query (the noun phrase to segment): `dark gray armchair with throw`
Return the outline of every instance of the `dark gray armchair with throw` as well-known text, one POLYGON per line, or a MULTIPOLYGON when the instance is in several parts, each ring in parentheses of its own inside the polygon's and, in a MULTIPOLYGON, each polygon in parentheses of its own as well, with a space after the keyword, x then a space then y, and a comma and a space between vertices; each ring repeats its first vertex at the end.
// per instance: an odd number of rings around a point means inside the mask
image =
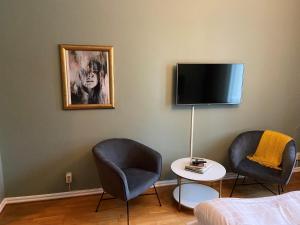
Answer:
POLYGON ((229 160, 230 166, 233 171, 238 174, 231 192, 230 196, 232 196, 234 190, 237 184, 238 179, 240 174, 246 177, 253 178, 260 184, 266 188, 274 194, 276 193, 263 184, 277 184, 278 190, 278 194, 280 194, 280 186, 283 192, 283 185, 288 184, 296 159, 296 145, 294 140, 289 141, 286 145, 282 157, 281 170, 272 169, 261 165, 246 158, 248 155, 252 155, 256 150, 260 140, 264 131, 249 131, 240 134, 236 138, 231 145, 229 149, 229 160))
MULTIPOLYGON (((103 190, 116 198, 119 198, 127 203, 127 222, 129 225, 129 212, 128 201, 143 193, 153 185, 160 206, 162 206, 154 184, 160 177, 162 165, 162 159, 160 154, 154 150, 138 142, 128 139, 109 139, 98 143, 93 149, 93 153, 103 190)), ((103 191, 95 212, 97 212, 104 194, 103 191)))

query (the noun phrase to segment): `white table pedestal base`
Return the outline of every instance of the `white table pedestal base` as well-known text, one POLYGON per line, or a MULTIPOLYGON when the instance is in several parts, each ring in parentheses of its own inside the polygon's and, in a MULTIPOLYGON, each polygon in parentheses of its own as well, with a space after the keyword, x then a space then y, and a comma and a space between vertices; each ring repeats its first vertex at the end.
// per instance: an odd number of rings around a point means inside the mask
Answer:
MULTIPOLYGON (((188 183, 190 184, 182 184, 181 187, 181 205, 192 209, 201 202, 219 197, 219 192, 218 192, 214 189, 208 186, 200 184, 192 183, 188 183)), ((179 202, 179 187, 176 187, 173 192, 173 196, 176 201, 179 202)))

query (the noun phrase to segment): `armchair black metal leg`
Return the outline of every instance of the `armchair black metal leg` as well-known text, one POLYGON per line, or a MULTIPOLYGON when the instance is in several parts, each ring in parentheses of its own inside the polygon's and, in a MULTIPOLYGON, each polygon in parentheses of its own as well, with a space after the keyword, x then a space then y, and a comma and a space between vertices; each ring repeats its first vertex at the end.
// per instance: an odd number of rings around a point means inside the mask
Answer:
POLYGON ((127 213, 127 225, 129 225, 129 201, 126 201, 127 213))
POLYGON ((278 183, 277 187, 278 191, 278 195, 282 194, 280 192, 280 185, 278 183))
POLYGON ((242 183, 243 184, 244 184, 246 180, 246 176, 244 176, 242 183))
POLYGON ((95 212, 98 212, 98 209, 102 200, 104 194, 104 190, 101 195, 100 199, 96 208, 95 212))
POLYGON ((237 174, 237 178, 236 179, 233 187, 230 194, 230 197, 232 197, 233 192, 237 183, 239 176, 239 174, 237 174))
POLYGON ((281 185, 281 190, 283 194, 284 192, 283 185, 281 185))
POLYGON ((158 200, 159 201, 159 205, 162 206, 161 203, 158 193, 154 184, 153 185, 154 189, 158 200))

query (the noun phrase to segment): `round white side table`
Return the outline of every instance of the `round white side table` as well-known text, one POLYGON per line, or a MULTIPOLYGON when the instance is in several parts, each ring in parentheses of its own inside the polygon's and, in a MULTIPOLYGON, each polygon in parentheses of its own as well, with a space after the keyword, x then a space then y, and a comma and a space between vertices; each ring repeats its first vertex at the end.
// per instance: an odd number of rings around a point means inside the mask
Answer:
POLYGON ((178 184, 176 188, 174 189, 173 194, 174 198, 178 203, 178 209, 180 210, 182 205, 188 208, 192 209, 201 202, 204 201, 216 198, 221 197, 222 185, 222 179, 226 173, 226 169, 220 164, 212 160, 204 159, 206 161, 213 166, 209 168, 202 174, 197 173, 188 171, 185 170, 185 166, 190 164, 190 157, 187 158, 182 158, 175 161, 171 164, 171 169, 177 176, 178 184), (219 192, 212 188, 208 186, 196 183, 192 183, 182 184, 181 181, 182 178, 187 179, 193 181, 202 181, 207 182, 220 181, 219 192))

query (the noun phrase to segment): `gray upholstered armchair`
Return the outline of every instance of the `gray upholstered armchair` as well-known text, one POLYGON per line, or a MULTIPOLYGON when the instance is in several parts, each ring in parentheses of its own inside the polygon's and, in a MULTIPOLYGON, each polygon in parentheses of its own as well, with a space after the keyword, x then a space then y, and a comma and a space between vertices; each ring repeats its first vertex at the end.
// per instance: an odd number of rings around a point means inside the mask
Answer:
POLYGON ((272 190, 266 187, 264 184, 277 184, 278 190, 278 194, 280 194, 280 186, 283 192, 283 185, 288 184, 296 159, 296 145, 294 140, 292 140, 286 144, 283 154, 281 166, 282 170, 278 170, 266 167, 261 165, 246 158, 247 155, 251 155, 255 152, 264 131, 249 131, 240 134, 236 138, 231 145, 229 149, 229 162, 232 170, 238 174, 231 192, 230 196, 232 196, 235 187, 236 187, 239 176, 240 175, 253 178, 260 184, 267 188, 268 190, 275 194, 272 190))
MULTIPOLYGON (((97 144, 93 149, 93 153, 98 171, 103 190, 116 198, 126 201, 127 205, 127 221, 129 225, 129 212, 128 201, 143 193, 153 185, 160 207, 161 205, 154 183, 160 178, 162 163, 162 159, 160 154, 154 150, 142 144, 132 140, 126 139, 108 139, 97 144)), ((104 194, 103 191, 95 212, 97 212, 104 194)))

